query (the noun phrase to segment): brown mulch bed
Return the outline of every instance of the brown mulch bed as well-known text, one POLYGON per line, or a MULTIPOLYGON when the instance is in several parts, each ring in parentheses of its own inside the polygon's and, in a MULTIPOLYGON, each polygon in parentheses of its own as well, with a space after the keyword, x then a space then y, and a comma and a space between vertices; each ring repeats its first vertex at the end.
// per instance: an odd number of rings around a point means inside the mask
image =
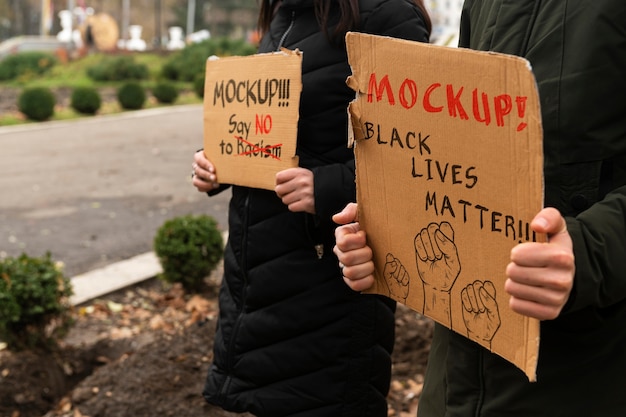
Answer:
MULTIPOLYGON (((0 351, 0 416, 13 417, 107 417, 116 416, 150 417, 159 416, 194 417, 200 416, 229 417, 250 415, 229 413, 209 405, 200 397, 205 375, 211 360, 212 339, 217 311, 217 274, 213 274, 202 294, 187 294, 178 285, 170 286, 154 279, 77 307, 74 312, 76 321, 70 332, 64 339, 58 352, 44 353, 0 351)), ((432 334, 432 322, 403 306, 399 306, 396 318, 396 344, 393 356, 393 378, 389 397, 389 416, 402 417, 415 416, 422 385, 424 371, 432 334)))

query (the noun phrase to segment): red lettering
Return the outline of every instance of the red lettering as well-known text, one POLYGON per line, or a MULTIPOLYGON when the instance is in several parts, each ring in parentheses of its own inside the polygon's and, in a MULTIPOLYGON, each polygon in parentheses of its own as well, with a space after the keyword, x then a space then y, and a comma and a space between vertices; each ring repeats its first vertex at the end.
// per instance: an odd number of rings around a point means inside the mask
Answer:
POLYGON ((370 77, 368 89, 368 103, 373 102, 374 91, 375 92, 376 100, 381 102, 383 95, 386 89, 387 94, 387 98, 390 105, 394 105, 395 101, 389 79, 388 75, 385 75, 381 80, 379 85, 376 79, 376 74, 372 73, 370 77))
POLYGON ((400 88, 399 98, 401 104, 404 108, 409 109, 413 107, 417 101, 418 91, 415 81, 409 79, 405 79, 402 84, 400 88), (406 94, 407 90, 411 100, 407 100, 406 94))
MULTIPOLYGON (((525 115, 525 111, 526 107, 527 97, 523 97, 520 96, 516 97, 516 102, 518 111, 518 115, 520 119, 524 119, 525 115)), ((517 127, 518 132, 523 130, 527 125, 527 123, 521 121, 517 127)))
POLYGON ((511 96, 507 94, 503 94, 494 98, 495 115, 497 126, 501 127, 504 126, 504 116, 508 115, 511 111, 512 107, 512 101, 511 96))
POLYGON ((455 117, 459 117, 463 120, 468 120, 469 118, 460 100, 464 88, 462 86, 459 90, 455 95, 452 84, 446 86, 447 93, 448 109, 450 116, 455 117))
POLYGON ((440 112, 443 110, 443 106, 434 106, 431 104, 430 97, 432 92, 436 89, 442 86, 441 85, 440 83, 435 83, 431 85, 430 85, 425 92, 423 100, 423 106, 426 111, 431 113, 435 113, 440 112))
POLYGON ((481 100, 479 104, 478 96, 478 90, 474 88, 473 93, 473 101, 472 99, 473 107, 473 114, 476 121, 484 123, 487 127, 490 123, 491 119, 488 96, 485 92, 481 93, 481 100), (479 105, 482 104, 482 109, 484 113, 484 116, 481 116, 481 110, 479 105))

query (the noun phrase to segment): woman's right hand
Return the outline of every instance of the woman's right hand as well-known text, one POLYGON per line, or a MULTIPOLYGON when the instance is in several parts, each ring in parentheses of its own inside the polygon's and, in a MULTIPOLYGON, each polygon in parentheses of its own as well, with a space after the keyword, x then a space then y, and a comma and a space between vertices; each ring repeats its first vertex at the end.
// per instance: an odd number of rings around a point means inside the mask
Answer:
POLYGON ((219 182, 218 184, 214 165, 206 157, 203 150, 199 150, 194 155, 194 161, 192 165, 192 184, 196 187, 199 192, 209 192, 219 187, 219 182))
POLYGON ((344 281, 353 291, 363 291, 370 288, 374 284, 375 280, 373 275, 375 270, 373 260, 373 254, 371 249, 367 244, 365 231, 361 230, 359 225, 357 216, 358 212, 356 203, 349 203, 341 212, 333 215, 333 221, 341 226, 337 227, 335 231, 336 244, 332 250, 338 258, 344 281))

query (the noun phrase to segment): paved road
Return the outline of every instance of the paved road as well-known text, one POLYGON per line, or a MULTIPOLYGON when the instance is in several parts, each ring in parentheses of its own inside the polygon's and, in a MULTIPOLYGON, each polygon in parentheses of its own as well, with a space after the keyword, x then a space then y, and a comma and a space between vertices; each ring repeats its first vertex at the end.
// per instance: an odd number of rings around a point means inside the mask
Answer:
POLYGON ((212 198, 195 190, 190 181, 192 155, 202 144, 202 105, 191 105, 129 112, 119 115, 93 117, 65 122, 50 122, 0 128, 0 256, 17 256, 23 252, 31 256, 41 256, 49 250, 54 260, 63 262, 65 275, 73 276, 150 251, 155 233, 165 220, 179 215, 204 213, 215 217, 221 227, 226 230, 228 192, 212 198))

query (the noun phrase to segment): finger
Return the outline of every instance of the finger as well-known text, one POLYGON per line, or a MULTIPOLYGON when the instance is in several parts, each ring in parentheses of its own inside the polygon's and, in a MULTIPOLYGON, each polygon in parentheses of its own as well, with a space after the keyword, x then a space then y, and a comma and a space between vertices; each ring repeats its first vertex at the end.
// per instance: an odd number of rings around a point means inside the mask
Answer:
POLYGON ((526 242, 515 246, 511 251, 510 257, 512 262, 517 265, 523 267, 533 267, 537 268, 546 267, 550 267, 567 270, 574 268, 574 255, 570 248, 564 247, 560 245, 551 243, 544 243, 526 242))
POLYGON ((337 213, 332 216, 332 220, 337 224, 342 225, 353 222, 358 222, 358 207, 356 203, 348 203, 341 212, 337 213))
POLYGON ((215 173, 215 169, 213 163, 208 159, 202 150, 197 152, 194 155, 194 163, 201 168, 206 171, 210 173, 215 173))
POLYGON ((484 284, 479 290, 478 293, 481 302, 485 310, 490 312, 497 311, 497 303, 495 299, 495 293, 493 295, 487 291, 484 284))
POLYGON ((383 273, 386 279, 389 280, 393 278, 393 279, 397 279, 396 276, 397 274, 398 264, 393 257, 390 261, 389 256, 388 254, 387 259, 387 260, 384 267, 383 273))
MULTIPOLYGON (((341 251, 335 251, 336 245, 334 250, 336 255, 338 259, 346 268, 363 264, 371 264, 373 265, 371 248, 367 247, 362 248, 345 252, 341 251)), ((372 270, 370 273, 374 271, 372 266, 372 270)))
POLYGON ((486 281, 483 283, 483 287, 485 290, 491 297, 495 299, 496 294, 496 290, 494 284, 490 281, 486 281))
POLYGON ((435 223, 431 223, 428 227, 428 239, 430 243, 430 247, 432 250, 432 259, 442 259, 442 252, 438 244, 439 239, 437 239, 437 232, 442 233, 439 230, 439 225, 435 223))
POLYGON ((428 255, 425 248, 424 243, 422 239, 422 235, 423 234, 419 233, 415 236, 414 243, 414 247, 417 255, 420 260, 424 262, 428 260, 428 255))
POLYGON ((446 238, 452 242, 454 241, 454 232, 450 223, 446 222, 442 222, 439 227, 439 230, 444 234, 446 238))
POLYGON ((567 299, 568 292, 553 289, 553 288, 520 284, 508 278, 505 282, 505 291, 511 296, 521 300, 524 300, 547 306, 559 307, 564 305, 567 299))
POLYGON ((401 266, 402 270, 402 274, 400 279, 399 280, 400 284, 404 286, 408 286, 410 278, 409 275, 404 266, 401 266))
POLYGON ((371 275, 366 277, 358 280, 352 280, 344 276, 343 279, 346 284, 353 290, 359 292, 364 291, 372 287, 375 281, 373 276, 371 275))
POLYGON ((298 174, 298 168, 289 168, 284 170, 277 172, 275 176, 276 184, 282 184, 290 181, 295 178, 298 174))
POLYGON ((463 288, 461 292, 462 305, 467 312, 471 312, 473 311, 473 307, 471 301, 470 301, 467 288, 463 288))
POLYGON ((534 218, 531 223, 531 227, 535 232, 544 233, 551 235, 557 234, 566 230, 566 222, 557 209, 550 207, 541 210, 534 218))
POLYGON ((435 256, 432 245, 428 229, 422 229, 421 233, 420 231, 421 240, 425 254, 425 259, 427 260, 431 260, 431 261, 435 260, 435 256))
MULTIPOLYGON (((290 182, 285 183, 279 184, 275 186, 275 192, 279 198, 283 199, 295 191, 296 185, 290 182)), ((287 204, 284 200, 283 200, 283 203, 287 204)))
POLYGON ((477 295, 478 288, 480 287, 480 283, 476 284, 470 284, 466 286, 467 295, 472 307, 472 310, 476 312, 480 312, 484 311, 484 307, 480 301, 477 295))
POLYGON ((539 304, 535 302, 517 298, 515 297, 510 297, 509 303, 510 309, 517 313, 540 320, 550 320, 556 318, 560 313, 560 309, 550 306, 539 304))
MULTIPOLYGON (((508 279, 521 285, 551 288, 563 292, 569 292, 573 284, 573 264, 570 268, 566 266, 570 263, 569 262, 563 262, 564 266, 556 267, 554 264, 545 266, 538 262, 529 264, 531 266, 521 265, 511 261, 507 266, 505 272, 508 279)), ((573 258, 570 262, 573 263, 573 258)))
MULTIPOLYGON (((437 243, 437 247, 440 253, 444 254, 448 257, 452 255, 456 254, 456 246, 441 230, 437 230, 434 235, 437 243)), ((441 258, 441 255, 438 257, 441 258)))
POLYGON ((359 230, 359 223, 352 223, 335 228, 335 247, 340 251, 349 251, 365 247, 367 246, 366 239, 366 232, 359 230))

